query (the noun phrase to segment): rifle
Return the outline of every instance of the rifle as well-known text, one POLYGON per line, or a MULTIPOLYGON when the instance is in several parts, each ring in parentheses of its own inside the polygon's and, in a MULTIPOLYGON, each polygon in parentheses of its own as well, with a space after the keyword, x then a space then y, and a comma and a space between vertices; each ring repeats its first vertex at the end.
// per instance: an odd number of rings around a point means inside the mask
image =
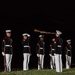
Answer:
POLYGON ((34 32, 37 32, 43 34, 56 34, 53 32, 49 32, 43 31, 36 29, 34 29, 34 32))
MULTIPOLYGON (((4 71, 6 71, 6 56, 4 55, 4 71)), ((4 53, 5 55, 5 40, 4 42, 4 53)))
POLYGON ((4 56, 4 71, 6 71, 6 56, 4 56))

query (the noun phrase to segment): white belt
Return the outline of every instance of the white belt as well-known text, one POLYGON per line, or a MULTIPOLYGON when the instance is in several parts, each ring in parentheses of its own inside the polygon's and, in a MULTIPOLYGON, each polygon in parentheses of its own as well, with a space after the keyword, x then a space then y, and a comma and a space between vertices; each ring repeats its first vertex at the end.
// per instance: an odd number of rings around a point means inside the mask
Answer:
POLYGON ((51 49, 54 50, 56 49, 51 49))
POLYGON ((57 47, 61 47, 61 45, 57 45, 57 47))
POLYGON ((40 49, 44 49, 42 48, 40 47, 40 49))
POLYGON ((12 45, 4 45, 7 47, 12 47, 12 45))
POLYGON ((69 51, 71 50, 66 50, 69 51))
POLYGON ((28 46, 23 46, 26 47, 30 47, 28 46))

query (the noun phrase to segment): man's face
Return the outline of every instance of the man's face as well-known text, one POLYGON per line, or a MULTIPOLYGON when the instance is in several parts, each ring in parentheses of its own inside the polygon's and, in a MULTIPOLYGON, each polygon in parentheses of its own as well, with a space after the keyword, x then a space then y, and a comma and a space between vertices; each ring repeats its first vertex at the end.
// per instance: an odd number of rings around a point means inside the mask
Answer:
POLYGON ((8 37, 11 37, 11 33, 6 33, 7 38, 8 37))
POLYGON ((56 37, 59 37, 61 35, 57 34, 56 33, 56 37))
POLYGON ((27 37, 28 36, 23 36, 23 40, 24 38, 26 41, 27 37))
POLYGON ((44 41, 44 38, 40 38, 41 41, 44 41))
POLYGON ((71 44, 71 42, 68 42, 68 44, 71 44))

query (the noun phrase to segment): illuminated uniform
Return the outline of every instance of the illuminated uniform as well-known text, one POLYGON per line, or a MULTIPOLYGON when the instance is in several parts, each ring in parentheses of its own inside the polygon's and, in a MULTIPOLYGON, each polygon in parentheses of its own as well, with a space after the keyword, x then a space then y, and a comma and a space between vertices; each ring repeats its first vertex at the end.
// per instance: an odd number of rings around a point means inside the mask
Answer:
MULTIPOLYGON (((56 37, 55 42, 56 40, 56 49, 55 54, 56 52, 55 58, 56 68, 56 72, 62 72, 62 47, 63 41, 60 37, 56 37)), ((60 35, 61 33, 61 32, 57 30, 56 33, 56 34, 60 35)))
MULTIPOLYGON (((65 51, 66 55, 66 69, 69 69, 71 66, 71 60, 72 54, 71 50, 72 52, 72 48, 71 44, 67 44, 66 47, 66 53, 65 51)), ((67 42, 71 42, 71 40, 67 40, 67 42)))
POLYGON ((29 65, 31 52, 30 49, 29 41, 30 43, 28 34, 24 33, 26 34, 23 34, 23 36, 27 36, 27 39, 22 41, 23 49, 23 58, 24 56, 23 65, 23 70, 29 70, 29 65))
MULTIPOLYGON (((12 39, 10 37, 6 37, 3 39, 2 46, 2 55, 5 56, 5 61, 6 59, 5 65, 6 63, 5 67, 6 65, 6 71, 10 72, 11 70, 11 64, 13 51, 12 44, 12 39)), ((10 30, 6 30, 6 32, 10 32, 10 30)))
MULTIPOLYGON (((45 43, 44 42, 40 40, 37 44, 37 57, 39 58, 38 63, 39 61, 38 66, 38 70, 43 69, 44 61, 45 49, 45 43)), ((43 35, 38 36, 41 38, 43 38, 43 35)))

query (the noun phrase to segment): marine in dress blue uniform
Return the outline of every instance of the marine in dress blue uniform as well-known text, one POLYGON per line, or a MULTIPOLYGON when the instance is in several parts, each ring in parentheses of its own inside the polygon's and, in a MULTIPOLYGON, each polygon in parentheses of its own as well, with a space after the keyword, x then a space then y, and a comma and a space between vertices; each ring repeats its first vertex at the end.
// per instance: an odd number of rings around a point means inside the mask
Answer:
POLYGON ((50 49, 49 53, 50 59, 50 65, 51 69, 54 69, 55 67, 55 52, 56 46, 55 37, 54 39, 53 37, 52 42, 50 45, 50 49))
POLYGON ((11 30, 6 30, 6 37, 3 39, 2 44, 2 54, 5 58, 4 62, 5 64, 5 71, 10 72, 11 70, 11 66, 12 58, 13 50, 12 43, 11 34, 11 30))
POLYGON ((71 62, 72 52, 71 40, 69 39, 68 38, 67 42, 65 54, 66 56, 66 69, 70 69, 71 66, 71 62))
POLYGON ((56 72, 62 72, 62 47, 63 41, 60 37, 60 36, 62 33, 58 30, 56 30, 56 39, 55 37, 56 44, 56 49, 55 54, 56 52, 55 57, 56 68, 56 72))
POLYGON ((30 43, 29 45, 30 41, 30 35, 28 33, 24 33, 23 36, 22 44, 23 46, 23 59, 24 57, 23 64, 23 69, 24 71, 29 70, 29 65, 31 52, 30 47, 30 43))
POLYGON ((37 50, 36 48, 38 60, 38 70, 43 69, 44 64, 44 60, 45 50, 45 44, 44 39, 44 35, 39 35, 40 41, 38 41, 37 46, 37 50))

